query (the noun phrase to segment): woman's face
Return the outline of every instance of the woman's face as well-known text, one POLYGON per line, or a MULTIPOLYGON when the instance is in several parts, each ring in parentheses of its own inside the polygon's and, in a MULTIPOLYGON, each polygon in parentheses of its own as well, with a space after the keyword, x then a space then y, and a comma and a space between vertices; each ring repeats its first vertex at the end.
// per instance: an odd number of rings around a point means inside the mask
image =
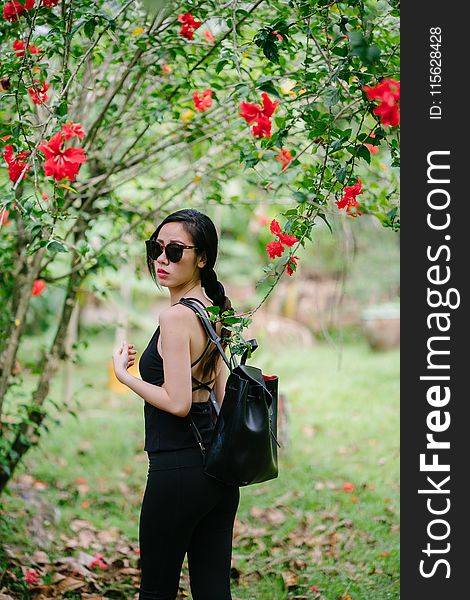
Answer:
MULTIPOLYGON (((198 257, 194 248, 184 249, 181 260, 175 263, 168 260, 165 251, 154 261, 157 279, 160 285, 168 287, 175 287, 200 280, 200 270, 206 262, 204 256, 198 257)), ((176 222, 171 222, 162 226, 157 237, 157 241, 164 247, 170 243, 174 243, 191 246, 194 245, 191 235, 186 231, 182 223, 176 222)))

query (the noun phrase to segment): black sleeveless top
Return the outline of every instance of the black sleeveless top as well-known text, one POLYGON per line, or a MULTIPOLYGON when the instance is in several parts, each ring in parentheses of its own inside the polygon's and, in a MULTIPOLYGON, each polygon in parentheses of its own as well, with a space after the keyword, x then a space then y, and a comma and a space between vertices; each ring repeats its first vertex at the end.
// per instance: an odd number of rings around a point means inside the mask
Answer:
MULTIPOLYGON (((173 450, 191 447, 198 445, 187 417, 180 417, 158 408, 144 400, 145 443, 143 451, 152 452, 167 450, 173 450)), ((139 361, 139 370, 142 380, 155 385, 161 386, 164 382, 163 360, 158 351, 157 344, 161 326, 158 326, 145 350, 142 354, 139 361)), ((193 402, 190 409, 190 413, 203 439, 204 444, 210 443, 213 430, 215 426, 212 415, 214 410, 211 406, 211 400, 203 402, 193 402)), ((193 391, 202 387, 211 391, 209 384, 213 383, 215 379, 208 382, 200 382, 192 375, 192 380, 196 381, 198 385, 193 387, 193 391)), ((201 355, 191 366, 199 362, 206 352, 211 343, 210 339, 201 355)), ((204 306, 202 302, 196 298, 190 298, 198 301, 204 306)))

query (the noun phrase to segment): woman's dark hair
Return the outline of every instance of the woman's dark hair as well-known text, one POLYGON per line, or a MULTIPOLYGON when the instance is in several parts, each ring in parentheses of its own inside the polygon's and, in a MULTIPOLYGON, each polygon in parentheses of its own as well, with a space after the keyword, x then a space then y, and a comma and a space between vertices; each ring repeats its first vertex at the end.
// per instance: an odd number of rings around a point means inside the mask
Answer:
MULTIPOLYGON (((181 209, 167 216, 152 234, 149 239, 157 239, 161 228, 166 224, 172 222, 180 222, 186 231, 192 238, 192 242, 196 247, 195 251, 199 257, 204 253, 207 261, 201 271, 201 284, 207 295, 212 301, 214 305, 219 307, 221 313, 233 307, 225 292, 224 286, 218 280, 214 268, 218 251, 218 235, 214 224, 208 216, 194 209, 181 209)), ((204 363, 202 377, 206 377, 215 370, 219 354, 218 349, 214 346, 204 363)), ((154 261, 147 255, 147 265, 151 276, 156 285, 161 289, 156 275, 154 261)), ((230 337, 232 331, 222 328, 221 337, 225 338, 230 337)), ((227 340, 221 344, 226 348, 227 340)))

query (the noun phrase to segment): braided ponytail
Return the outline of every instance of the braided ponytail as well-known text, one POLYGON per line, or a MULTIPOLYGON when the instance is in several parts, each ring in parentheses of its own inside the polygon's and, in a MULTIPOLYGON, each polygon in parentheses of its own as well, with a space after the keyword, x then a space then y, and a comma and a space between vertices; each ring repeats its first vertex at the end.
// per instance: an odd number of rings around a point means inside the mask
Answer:
POLYGON ((208 268, 204 267, 201 272, 201 284, 207 294, 212 301, 214 305, 219 306, 222 313, 232 307, 230 301, 226 296, 224 287, 221 282, 218 281, 217 276, 213 268, 208 268))
MULTIPOLYGON (((232 307, 231 303, 225 292, 224 286, 218 281, 217 276, 213 268, 207 268, 207 266, 201 270, 201 284, 207 295, 213 302, 214 306, 220 307, 220 313, 227 311, 232 307)), ((215 369, 220 354, 215 346, 211 352, 203 368, 203 376, 206 377, 215 369)), ((222 326, 221 335, 222 339, 230 337, 232 332, 222 326)), ((225 349, 227 345, 227 340, 223 339, 221 343, 225 349)))

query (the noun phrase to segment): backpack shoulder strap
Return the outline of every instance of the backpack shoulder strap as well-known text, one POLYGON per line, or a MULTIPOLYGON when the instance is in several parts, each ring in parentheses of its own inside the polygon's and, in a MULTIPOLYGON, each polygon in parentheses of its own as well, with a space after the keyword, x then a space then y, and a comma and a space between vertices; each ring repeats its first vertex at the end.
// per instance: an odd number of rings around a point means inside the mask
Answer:
POLYGON ((205 312, 197 303, 188 298, 181 298, 178 303, 182 304, 192 309, 200 318, 203 326, 209 338, 216 346, 219 352, 226 364, 230 371, 232 371, 232 367, 221 344, 221 339, 214 329, 205 312))

